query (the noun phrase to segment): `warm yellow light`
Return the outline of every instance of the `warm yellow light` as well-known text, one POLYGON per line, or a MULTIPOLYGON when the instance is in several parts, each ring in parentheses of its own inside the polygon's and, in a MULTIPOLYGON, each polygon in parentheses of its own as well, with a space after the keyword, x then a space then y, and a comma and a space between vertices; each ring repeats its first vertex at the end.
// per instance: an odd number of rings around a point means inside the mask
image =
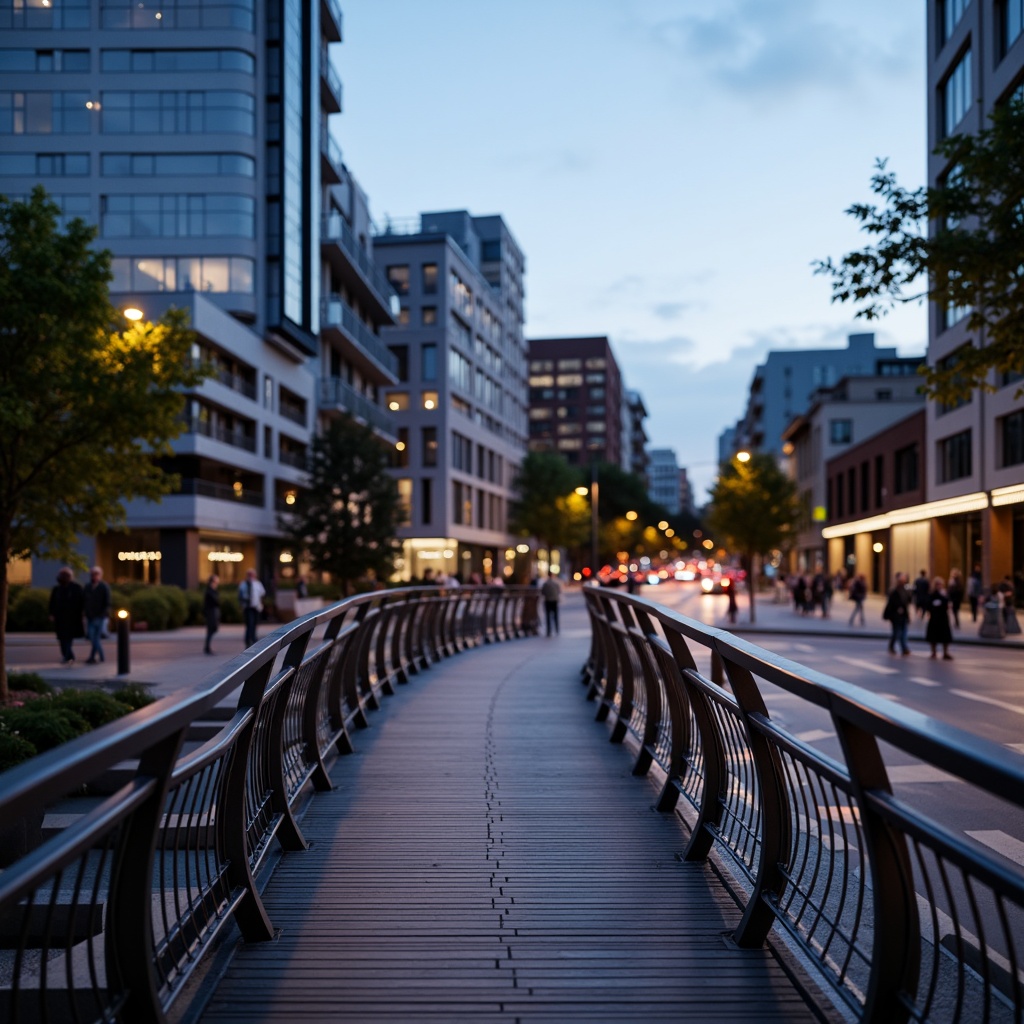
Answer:
POLYGON ((398 441, 395 446, 397 451, 403 451, 406 449, 406 445, 403 441, 398 441))
POLYGON ((392 400, 389 404, 389 410, 394 411, 399 410, 399 402, 392 400))
POLYGON ((576 494, 582 497, 586 496, 588 493, 588 488, 582 485, 575 488, 575 494, 576 494))
POLYGON ((880 542, 876 542, 872 545, 872 549, 876 554, 881 553, 884 549, 884 544, 880 542))
POLYGON ((667 521, 663 520, 658 523, 658 529, 665 531, 668 529, 669 525, 667 521))
POLYGON ((526 543, 522 543, 516 546, 516 551, 521 554, 525 554, 529 552, 529 547, 526 543))
POLYGON ((707 550, 711 551, 714 547, 714 542, 710 539, 705 539, 702 546, 707 550))
POLYGON ((426 399, 424 402, 424 409, 431 410, 435 408, 435 404, 434 400, 430 399, 426 399))
POLYGON ((288 505, 293 505, 296 501, 296 494, 294 491, 290 491, 285 494, 285 503, 288 505))
POLYGON ((670 527, 664 530, 666 537, 670 538, 675 535, 675 531, 670 527))
POLYGON ((638 517, 638 513, 632 510, 628 510, 625 514, 626 519, 630 521, 635 521, 638 517))
POLYGON ((119 609, 117 612, 117 617, 123 620, 129 618, 129 613, 127 609, 119 609))
POLYGON ((746 451, 738 451, 735 456, 738 462, 745 463, 751 460, 751 454, 746 451))
POLYGON ((137 321, 142 319, 144 315, 142 310, 141 310, 136 307, 128 307, 123 310, 123 313, 126 319, 130 321, 137 321))

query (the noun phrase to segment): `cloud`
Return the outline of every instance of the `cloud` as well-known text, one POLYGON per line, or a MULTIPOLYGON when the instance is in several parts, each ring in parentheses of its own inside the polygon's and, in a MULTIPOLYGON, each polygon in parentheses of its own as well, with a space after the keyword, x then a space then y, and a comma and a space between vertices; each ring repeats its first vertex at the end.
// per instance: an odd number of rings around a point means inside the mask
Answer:
POLYGON ((663 302, 656 304, 653 308, 653 312, 656 317, 660 319, 669 321, 677 319, 686 311, 691 308, 692 304, 685 302, 663 302))
POLYGON ((704 12, 662 19, 647 26, 654 43, 678 56, 689 67, 696 67, 718 85, 735 94, 754 99, 774 98, 812 91, 847 91, 870 78, 899 76, 917 70, 918 54, 907 51, 905 36, 899 36, 886 47, 875 38, 868 38, 856 20, 844 21, 845 10, 823 0, 719 0, 704 12))

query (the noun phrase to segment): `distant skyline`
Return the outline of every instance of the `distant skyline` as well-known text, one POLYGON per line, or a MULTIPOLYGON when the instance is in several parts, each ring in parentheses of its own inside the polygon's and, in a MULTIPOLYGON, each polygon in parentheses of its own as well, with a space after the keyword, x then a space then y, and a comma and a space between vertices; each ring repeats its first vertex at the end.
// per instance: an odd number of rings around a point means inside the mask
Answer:
POLYGON ((689 472, 698 504, 716 475, 717 435, 742 414, 753 370, 771 348, 845 347, 847 334, 875 331, 879 346, 896 346, 902 356, 925 353, 927 307, 915 304, 874 323, 854 319, 852 308, 830 304, 829 282, 813 275, 812 262, 863 244, 846 207, 868 199, 875 158, 885 157, 904 185, 915 188, 925 177, 925 14, 920 4, 865 0, 851 6, 828 0, 718 0, 712 7, 692 0, 522 0, 514 5, 455 0, 344 0, 344 42, 334 53, 344 85, 344 113, 332 124, 346 162, 367 193, 377 225, 430 211, 465 208, 475 215, 502 214, 526 256, 526 332, 528 337, 607 334, 628 387, 642 393, 651 447, 671 447, 689 472))

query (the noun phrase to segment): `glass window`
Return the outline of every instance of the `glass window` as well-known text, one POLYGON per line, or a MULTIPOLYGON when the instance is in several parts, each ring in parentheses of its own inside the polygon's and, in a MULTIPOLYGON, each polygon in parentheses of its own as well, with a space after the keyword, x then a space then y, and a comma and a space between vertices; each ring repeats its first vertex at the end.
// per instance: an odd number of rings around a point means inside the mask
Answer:
POLYGON ((940 484, 969 477, 972 473, 971 430, 968 429, 938 442, 937 450, 938 456, 938 476, 940 484))
POLYGON ((232 90, 215 90, 201 91, 167 90, 163 91, 109 91, 102 94, 101 130, 107 134, 144 133, 183 134, 225 133, 253 135, 255 130, 255 99, 251 94, 232 90))
POLYGON ((946 80, 942 88, 943 94, 943 135, 947 136, 952 134, 971 106, 972 94, 971 52, 968 48, 946 80))
POLYGON ((399 381, 403 382, 407 381, 409 376, 408 365, 408 352, 409 350, 407 345, 391 345, 389 348, 396 361, 396 374, 399 381))
POLYGON ((45 2, 38 0, 5 0, 0 6, 0 29, 88 29, 90 25, 90 0, 63 0, 59 3, 45 2))
POLYGON ((1024 410, 1020 410, 1001 418, 997 422, 997 433, 1000 443, 1000 467, 1008 467, 1024 463, 1024 410))
POLYGON ((408 265, 393 265, 386 268, 386 276, 388 281, 392 286, 398 295, 407 295, 409 292, 409 269, 408 265))
POLYGON ((424 344, 421 348, 421 380, 425 382, 432 382, 437 380, 437 345, 432 343, 430 344, 424 344))
POLYGON ((438 408, 438 395, 437 391, 422 391, 421 404, 423 409, 430 410, 434 410, 438 408))
POLYGON ((1024 22, 1024 0, 1003 0, 999 14, 999 43, 1000 57, 1005 56, 1006 52, 1015 42, 1021 33, 1024 22))
POLYGON ((409 408, 409 397, 407 392, 388 392, 386 396, 386 402, 388 410, 393 412, 405 410, 409 408))
POLYGON ((849 444, 852 440, 852 420, 848 419, 838 419, 829 421, 829 435, 830 443, 835 444, 849 444))
POLYGON ((427 326, 433 325, 437 323, 437 307, 433 306, 423 306, 421 310, 421 319, 422 325, 427 326))
POLYGON ((113 261, 115 279, 111 291, 166 292, 196 290, 211 292, 235 292, 243 294, 254 294, 254 265, 252 260, 244 257, 164 257, 118 258, 113 261))
POLYGON ((950 38, 961 19, 965 9, 970 0, 940 0, 941 10, 941 42, 944 43, 950 38))
POLYGON ((436 467, 438 463, 438 435, 436 427, 424 427, 421 432, 422 438, 422 463, 424 467, 436 467))
POLYGON ((436 263, 427 263, 422 265, 422 288, 423 294, 436 294, 438 283, 438 267, 436 263))

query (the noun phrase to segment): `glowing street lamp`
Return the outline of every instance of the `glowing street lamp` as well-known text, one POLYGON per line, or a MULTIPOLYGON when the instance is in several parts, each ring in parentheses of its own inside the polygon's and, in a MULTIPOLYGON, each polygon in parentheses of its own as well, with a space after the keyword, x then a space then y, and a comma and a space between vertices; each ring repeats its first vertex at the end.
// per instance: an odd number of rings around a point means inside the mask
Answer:
POLYGON ((128 307, 123 310, 123 314, 127 320, 134 322, 141 320, 143 318, 144 314, 142 310, 136 307, 128 307))
POLYGON ((751 457, 751 453, 742 449, 741 451, 737 452, 735 457, 738 462, 742 463, 746 463, 750 461, 751 457))

